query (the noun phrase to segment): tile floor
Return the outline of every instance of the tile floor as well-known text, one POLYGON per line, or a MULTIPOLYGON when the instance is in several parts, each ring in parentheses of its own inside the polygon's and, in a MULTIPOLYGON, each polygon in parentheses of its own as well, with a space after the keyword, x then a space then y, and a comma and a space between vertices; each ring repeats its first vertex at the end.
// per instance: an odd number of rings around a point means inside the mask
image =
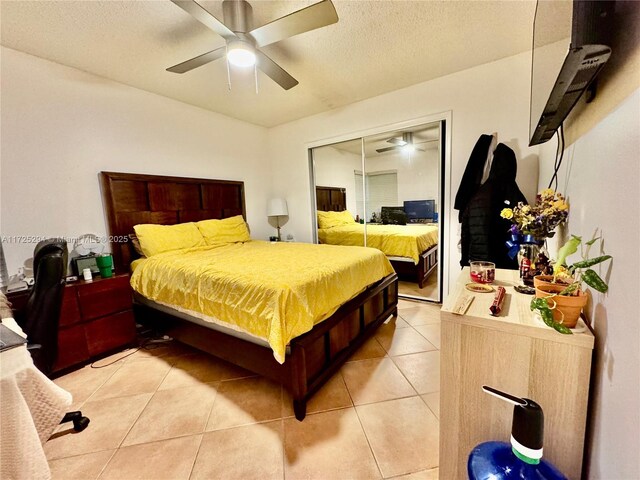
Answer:
POLYGON ((415 281, 410 281, 406 279, 399 279, 399 293, 405 295, 410 295, 433 300, 437 300, 438 294, 438 276, 436 271, 433 271, 429 276, 423 285, 422 290, 415 281))
POLYGON ((74 395, 74 408, 80 408, 92 421, 85 432, 77 433, 63 424, 44 446, 54 479, 256 479, 377 479, 381 478, 438 479, 439 355, 440 331, 439 306, 400 300, 398 318, 383 325, 376 333, 309 402, 307 418, 299 423, 293 415, 290 397, 280 386, 246 371, 176 343, 162 344, 151 350, 140 350, 126 357, 124 352, 97 362, 94 366, 110 365, 100 368, 86 367, 55 380, 74 395))

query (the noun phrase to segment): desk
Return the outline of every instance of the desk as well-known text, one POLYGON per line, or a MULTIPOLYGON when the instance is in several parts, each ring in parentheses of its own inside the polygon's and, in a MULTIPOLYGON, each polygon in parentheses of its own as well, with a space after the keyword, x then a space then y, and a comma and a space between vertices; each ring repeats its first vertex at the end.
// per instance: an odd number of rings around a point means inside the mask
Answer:
POLYGON ((491 293, 473 293, 465 289, 465 284, 470 282, 468 266, 461 273, 451 295, 444 301, 441 314, 440 478, 467 478, 466 462, 472 448, 482 442, 492 440, 509 441, 511 429, 513 407, 483 392, 480 387, 485 384, 516 395, 534 400, 542 406, 544 413, 544 457, 555 465, 569 478, 581 478, 581 474, 592 353, 595 337, 589 330, 571 335, 563 335, 536 320, 529 307, 532 296, 516 293, 513 287, 519 283, 518 271, 497 269, 495 284, 505 286, 507 295, 502 314, 496 318, 489 314, 489 307, 495 295, 491 293), (469 294, 475 298, 464 315, 453 315, 453 307, 460 296, 469 294))
MULTIPOLYGON (((71 394, 54 384, 34 366, 30 355, 25 345, 0 352, 0 423, 1 427, 0 462, 0 479, 47 479, 51 476, 50 471, 42 445, 49 438, 71 404, 72 399, 71 394)), ((13 319, 2 319, 3 324, 20 334, 25 336, 13 319)))

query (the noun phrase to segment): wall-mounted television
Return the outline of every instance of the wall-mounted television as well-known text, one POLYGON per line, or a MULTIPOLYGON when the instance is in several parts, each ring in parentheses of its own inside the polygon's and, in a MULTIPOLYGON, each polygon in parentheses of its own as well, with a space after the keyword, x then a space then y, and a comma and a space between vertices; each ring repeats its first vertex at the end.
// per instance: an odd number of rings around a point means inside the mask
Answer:
POLYGON ((408 222, 413 223, 417 223, 425 221, 433 221, 435 208, 435 200, 412 200, 403 202, 404 210, 406 214, 408 222))
POLYGON ((546 142, 551 139, 566 117, 610 57, 611 53, 608 36, 614 11, 615 1, 564 0, 558 1, 538 0, 534 19, 531 82, 530 115, 530 146, 546 142))

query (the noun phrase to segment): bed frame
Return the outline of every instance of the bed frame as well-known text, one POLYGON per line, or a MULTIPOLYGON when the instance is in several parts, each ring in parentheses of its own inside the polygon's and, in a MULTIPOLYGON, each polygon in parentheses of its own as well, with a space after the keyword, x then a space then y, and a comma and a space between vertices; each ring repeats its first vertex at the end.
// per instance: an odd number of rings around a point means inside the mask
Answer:
MULTIPOLYGON (((340 367, 387 318, 397 315, 398 291, 398 274, 392 274, 372 285, 357 296, 344 304, 330 317, 317 325, 309 332, 292 340, 283 365, 274 360, 272 349, 189 322, 140 304, 134 304, 137 320, 159 327, 175 339, 278 382, 288 389, 292 396, 295 416, 299 420, 304 419, 308 400, 340 367)), ((245 217, 244 182, 107 172, 100 172, 100 179, 115 267, 126 272, 133 257, 128 235, 133 232, 133 226, 140 223, 172 224, 213 218, 220 219, 241 214, 245 217)))
MULTIPOLYGON (((417 283, 420 289, 424 287, 425 282, 429 276, 435 269, 438 263, 438 246, 435 245, 420 254, 417 266, 413 261, 408 261, 391 258, 389 260, 397 274, 411 278, 417 283)), ((346 190, 341 187, 324 187, 318 186, 316 189, 316 202, 317 210, 324 211, 342 211, 346 210, 346 190)))

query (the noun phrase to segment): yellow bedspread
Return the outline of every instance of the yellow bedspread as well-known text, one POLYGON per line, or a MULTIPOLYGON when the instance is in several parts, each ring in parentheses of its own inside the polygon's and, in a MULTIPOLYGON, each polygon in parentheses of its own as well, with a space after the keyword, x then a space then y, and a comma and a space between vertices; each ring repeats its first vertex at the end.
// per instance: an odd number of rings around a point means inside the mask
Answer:
POLYGON ((370 248, 353 248, 297 243, 275 243, 252 241, 245 243, 198 247, 167 252, 138 261, 131 278, 131 284, 134 290, 148 299, 200 316, 214 317, 226 325, 266 340, 271 347, 278 362, 284 363, 286 346, 290 340, 312 329, 315 324, 331 316, 340 306, 370 285, 390 274, 394 271, 386 257, 380 251, 370 248))
MULTIPOLYGON (((374 225, 368 224, 366 228, 367 236, 367 247, 377 248, 389 256, 407 257, 412 259, 417 265, 421 253, 438 243, 438 225, 374 225)), ((336 226, 328 229, 318 229, 318 236, 321 243, 333 245, 341 245, 360 246, 364 245, 364 225, 355 223, 353 224, 336 226)))

